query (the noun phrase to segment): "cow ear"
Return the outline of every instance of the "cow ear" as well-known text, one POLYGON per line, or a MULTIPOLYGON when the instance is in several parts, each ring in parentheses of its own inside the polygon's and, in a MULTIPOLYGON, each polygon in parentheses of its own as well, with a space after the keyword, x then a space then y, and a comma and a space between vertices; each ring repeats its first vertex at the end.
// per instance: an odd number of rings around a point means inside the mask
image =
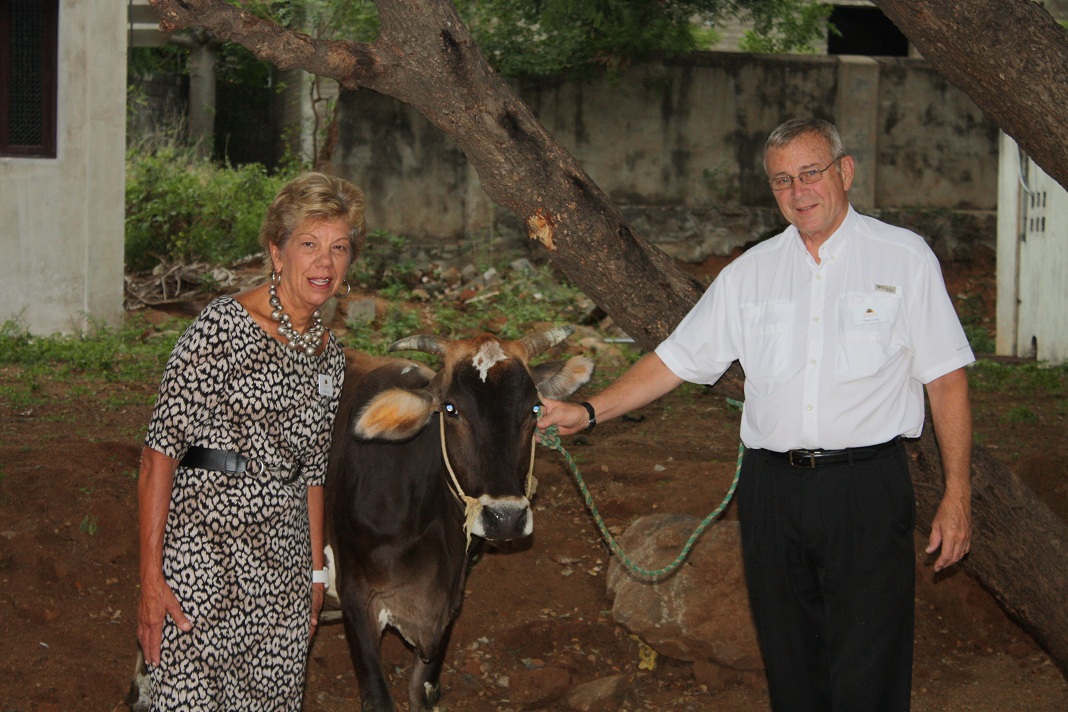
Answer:
POLYGON ((434 411, 434 404, 427 395, 398 388, 392 388, 379 393, 359 412, 352 426, 352 431, 356 437, 363 439, 405 440, 414 436, 424 427, 434 411))
POLYGON ((590 381, 595 366, 591 359, 581 356, 576 356, 565 362, 554 361, 542 363, 531 368, 538 391, 541 396, 558 400, 566 398, 590 381))

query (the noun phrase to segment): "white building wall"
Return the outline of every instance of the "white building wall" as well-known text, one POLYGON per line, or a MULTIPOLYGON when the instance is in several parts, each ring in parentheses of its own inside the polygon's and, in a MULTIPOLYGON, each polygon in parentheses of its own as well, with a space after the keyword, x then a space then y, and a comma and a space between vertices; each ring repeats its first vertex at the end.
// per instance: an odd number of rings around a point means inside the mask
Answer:
POLYGON ((1000 146, 997 269, 997 326, 996 349, 998 354, 1034 358, 1057 365, 1068 359, 1068 192, 1023 154, 1012 139, 1002 133, 1000 146))
POLYGON ((0 158, 0 322, 16 320, 35 334, 78 331, 94 322, 115 325, 122 319, 125 151, 126 4, 99 0, 59 0, 57 116, 57 157, 53 159, 0 158))

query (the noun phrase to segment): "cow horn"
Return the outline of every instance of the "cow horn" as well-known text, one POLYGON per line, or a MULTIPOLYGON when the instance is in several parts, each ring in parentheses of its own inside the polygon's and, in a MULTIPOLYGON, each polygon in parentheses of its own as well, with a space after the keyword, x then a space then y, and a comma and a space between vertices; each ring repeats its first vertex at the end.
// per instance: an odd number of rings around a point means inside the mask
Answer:
POLYGON ((574 326, 568 325, 562 327, 558 327, 525 336, 519 343, 524 347, 529 359, 560 343, 574 332, 574 326))
POLYGON ((440 356, 444 356, 446 352, 446 348, 449 342, 447 339, 432 335, 413 335, 397 341, 390 345, 388 349, 390 352, 399 351, 418 351, 440 356))

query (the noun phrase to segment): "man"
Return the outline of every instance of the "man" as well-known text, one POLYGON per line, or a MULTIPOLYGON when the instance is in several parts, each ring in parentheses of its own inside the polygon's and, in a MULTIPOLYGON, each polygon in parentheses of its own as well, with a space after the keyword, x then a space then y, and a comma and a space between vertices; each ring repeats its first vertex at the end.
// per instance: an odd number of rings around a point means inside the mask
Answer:
POLYGON ((773 194, 790 227, 780 235, 754 247, 726 267, 670 337, 606 389, 581 405, 547 400, 539 427, 558 425, 562 434, 574 433, 647 404, 685 381, 713 384, 736 358, 745 372, 741 438, 746 447, 737 495, 745 569, 753 616, 766 665, 772 708, 778 712, 908 710, 910 701, 914 607, 914 497, 901 438, 919 437, 924 419, 923 389, 926 385, 945 474, 945 493, 932 524, 927 553, 941 549, 934 567, 937 572, 959 561, 969 549, 971 416, 964 367, 974 359, 945 288, 935 255, 918 235, 856 213, 847 201, 855 166, 833 124, 820 120, 790 120, 776 129, 765 144, 764 165, 773 194))

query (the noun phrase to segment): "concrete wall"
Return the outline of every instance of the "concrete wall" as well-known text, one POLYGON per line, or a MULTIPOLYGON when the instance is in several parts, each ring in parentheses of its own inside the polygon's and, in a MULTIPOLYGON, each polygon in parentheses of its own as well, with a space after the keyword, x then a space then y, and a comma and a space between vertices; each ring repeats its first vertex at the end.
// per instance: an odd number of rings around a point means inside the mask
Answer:
MULTIPOLYGON (((942 258, 957 258, 978 240, 994 245, 998 162, 996 129, 965 95, 947 84, 922 59, 815 56, 762 56, 733 53, 706 53, 683 61, 635 66, 618 76, 592 80, 523 82, 515 88, 555 138, 572 151, 596 183, 617 203, 639 231, 674 256, 693 262, 756 240, 783 225, 761 169, 761 152, 767 133, 786 118, 809 115, 835 120, 859 168, 851 197, 856 208, 926 232, 942 258)), ((525 238, 518 220, 489 204, 466 160, 452 141, 410 108, 369 91, 343 92, 339 100, 341 129, 334 168, 367 191, 369 226, 416 238, 454 238, 486 231, 525 238)))
POLYGON ((59 5, 57 135, 57 158, 49 159, 0 158, 0 310, 0 322, 15 319, 38 335, 81 330, 92 320, 114 325, 120 322, 123 311, 123 261, 126 4, 61 0, 59 5))

